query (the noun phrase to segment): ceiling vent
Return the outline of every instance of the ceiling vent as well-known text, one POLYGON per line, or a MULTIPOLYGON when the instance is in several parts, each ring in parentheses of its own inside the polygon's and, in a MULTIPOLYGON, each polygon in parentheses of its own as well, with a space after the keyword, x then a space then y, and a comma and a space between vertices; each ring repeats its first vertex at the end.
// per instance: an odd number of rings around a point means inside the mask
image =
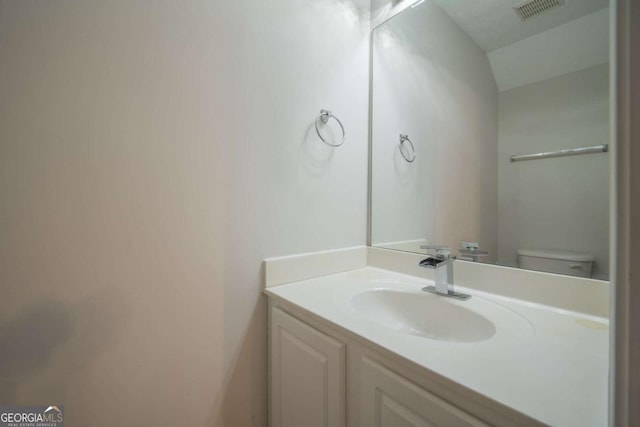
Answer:
POLYGON ((525 21, 551 10, 564 4, 564 0, 527 0, 514 6, 514 9, 521 20, 525 21))

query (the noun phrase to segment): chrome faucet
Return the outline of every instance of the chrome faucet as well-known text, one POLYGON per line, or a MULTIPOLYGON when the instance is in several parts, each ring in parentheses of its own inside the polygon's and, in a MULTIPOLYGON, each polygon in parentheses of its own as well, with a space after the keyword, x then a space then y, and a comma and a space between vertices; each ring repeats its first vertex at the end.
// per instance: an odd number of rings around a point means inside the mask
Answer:
POLYGON ((421 249, 435 250, 435 254, 431 255, 419 262, 419 266, 435 270, 435 286, 428 286, 423 288, 422 291, 430 292, 435 294, 463 300, 470 298, 470 295, 456 292, 452 289, 454 285, 453 264, 455 257, 450 255, 450 250, 448 246, 429 245, 420 246, 421 249))

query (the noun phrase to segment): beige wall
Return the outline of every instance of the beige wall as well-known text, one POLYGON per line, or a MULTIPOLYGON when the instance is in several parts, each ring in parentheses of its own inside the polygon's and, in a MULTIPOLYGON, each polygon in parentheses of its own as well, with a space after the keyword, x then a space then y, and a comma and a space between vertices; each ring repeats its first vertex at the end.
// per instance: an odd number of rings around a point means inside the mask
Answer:
POLYGON ((351 0, 261 2, 242 0, 229 2, 181 1, 0 0, 0 285, 0 403, 64 405, 69 426, 146 425, 241 426, 266 424, 266 309, 262 292, 261 259, 270 256, 364 244, 366 231, 366 198, 368 17, 351 0), (311 128, 320 108, 332 109, 344 122, 349 139, 339 150, 321 145, 311 128))

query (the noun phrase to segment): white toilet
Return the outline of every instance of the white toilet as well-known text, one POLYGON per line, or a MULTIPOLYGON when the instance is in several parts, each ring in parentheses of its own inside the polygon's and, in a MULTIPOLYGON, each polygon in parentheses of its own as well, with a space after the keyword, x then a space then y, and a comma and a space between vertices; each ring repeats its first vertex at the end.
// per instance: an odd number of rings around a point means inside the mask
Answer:
POLYGON ((594 256, 589 254, 551 250, 543 250, 521 249, 518 252, 518 264, 520 268, 582 277, 591 277, 591 274, 594 261, 594 256))

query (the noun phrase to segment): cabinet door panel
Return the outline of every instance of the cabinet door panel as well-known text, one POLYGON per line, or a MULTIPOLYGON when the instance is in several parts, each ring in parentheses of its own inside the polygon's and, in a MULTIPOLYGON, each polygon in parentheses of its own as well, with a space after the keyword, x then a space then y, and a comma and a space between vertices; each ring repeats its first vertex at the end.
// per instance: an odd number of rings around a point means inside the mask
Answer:
POLYGON ((404 378, 364 355, 361 360, 360 372, 361 384, 360 396, 361 400, 361 416, 362 426, 391 427, 429 427, 434 426, 453 427, 485 426, 487 425, 459 409, 404 378))
POLYGON ((376 390, 376 406, 379 413, 377 417, 379 420, 377 425, 383 426, 406 427, 435 427, 435 425, 417 415, 404 405, 394 399, 380 390, 376 390))
POLYGON ((278 308, 272 310, 271 337, 271 423, 273 427, 334 427, 343 427, 345 423, 345 345, 293 317, 278 308))

